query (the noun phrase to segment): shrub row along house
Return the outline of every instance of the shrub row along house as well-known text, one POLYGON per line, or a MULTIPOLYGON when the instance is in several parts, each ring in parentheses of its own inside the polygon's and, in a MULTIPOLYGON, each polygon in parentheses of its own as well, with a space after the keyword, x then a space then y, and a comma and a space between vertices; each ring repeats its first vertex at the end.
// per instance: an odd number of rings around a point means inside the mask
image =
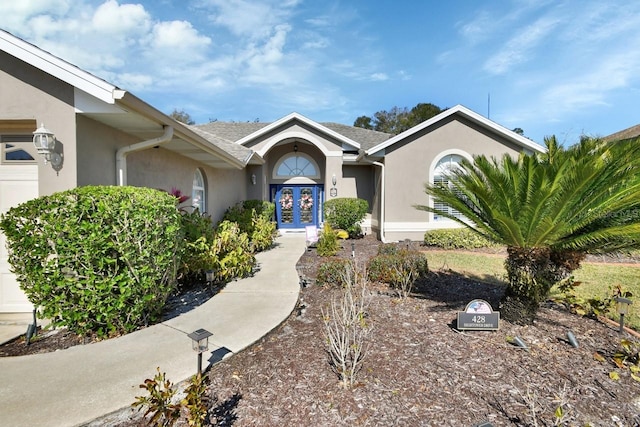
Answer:
MULTIPOLYGON (((416 209, 414 205, 431 203, 423 191, 425 182, 447 182, 446 170, 461 159, 483 154, 490 156, 542 152, 541 146, 460 105, 455 106, 401 134, 394 135, 333 123, 319 123, 294 112, 272 123, 232 123, 214 122, 198 126, 189 126, 178 122, 125 90, 115 86, 0 29, 0 85, 2 92, 0 107, 0 213, 31 198, 86 185, 128 185, 169 190, 175 188, 191 195, 192 204, 217 222, 228 207, 242 200, 257 199, 275 202, 278 227, 282 230, 302 228, 307 225, 322 225, 322 203, 337 197, 356 197, 366 200, 370 208, 362 229, 367 233, 375 233, 382 241, 421 240, 427 229, 453 227, 453 222, 416 209), (34 132, 42 126, 56 139, 47 150, 37 151, 33 143, 34 132)), ((4 240, 0 234, 0 313, 24 312, 33 310, 9 270, 4 240)))

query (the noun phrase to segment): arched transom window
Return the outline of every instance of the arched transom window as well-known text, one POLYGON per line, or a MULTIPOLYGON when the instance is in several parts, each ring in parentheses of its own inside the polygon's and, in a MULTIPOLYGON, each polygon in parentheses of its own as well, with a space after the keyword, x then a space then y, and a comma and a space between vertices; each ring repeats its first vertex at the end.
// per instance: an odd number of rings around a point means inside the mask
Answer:
POLYGON ((298 176, 319 179, 320 177, 318 165, 312 158, 303 153, 292 153, 283 157, 278 161, 274 170, 274 178, 285 179, 298 176))
MULTIPOLYGON (((436 165, 434 170, 433 185, 450 186, 450 180, 451 172, 456 169, 463 158, 462 156, 454 154, 450 154, 441 158, 436 165)), ((448 213, 458 218, 462 218, 461 213, 445 203, 434 201, 434 208, 448 213)), ((448 218, 442 217, 434 213, 434 220, 448 220, 448 218)))
POLYGON ((192 191, 192 205, 194 209, 198 209, 200 213, 204 213, 206 208, 206 183, 203 175, 200 169, 196 169, 194 175, 192 191))

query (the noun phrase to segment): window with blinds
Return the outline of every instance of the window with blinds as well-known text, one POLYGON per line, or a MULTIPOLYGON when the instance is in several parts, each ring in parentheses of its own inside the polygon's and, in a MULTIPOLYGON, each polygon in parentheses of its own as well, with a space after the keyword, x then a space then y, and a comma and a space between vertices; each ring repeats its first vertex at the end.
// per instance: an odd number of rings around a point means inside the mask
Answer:
MULTIPOLYGON (((433 185, 449 187, 451 186, 450 178, 451 172, 457 168, 462 159, 461 156, 452 154, 443 157, 437 164, 434 172, 433 185)), ((438 201, 434 201, 434 208, 447 213, 458 218, 463 218, 462 214, 447 204, 438 201)), ((441 221, 450 219, 434 213, 434 220, 441 221)))

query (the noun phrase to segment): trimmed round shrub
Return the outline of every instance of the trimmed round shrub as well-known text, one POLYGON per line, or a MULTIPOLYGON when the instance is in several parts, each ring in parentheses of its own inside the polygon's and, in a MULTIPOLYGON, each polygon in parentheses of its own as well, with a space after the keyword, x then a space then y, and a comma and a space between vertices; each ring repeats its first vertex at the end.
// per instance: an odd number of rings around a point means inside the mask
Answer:
POLYGON ((347 286, 347 270, 351 275, 355 274, 355 268, 352 260, 343 258, 333 258, 330 259, 319 267, 316 279, 316 283, 322 286, 326 285, 328 286, 343 287, 347 286))
POLYGON ((357 237, 361 235, 361 228, 360 224, 365 217, 369 207, 368 203, 365 199, 351 198, 337 198, 326 201, 323 208, 325 220, 335 229, 341 229, 347 231, 351 238, 357 237))
POLYGON ((422 253, 418 251, 402 249, 398 249, 391 253, 382 253, 370 259, 367 265, 367 273, 369 281, 374 281, 386 283, 393 287, 399 284, 400 276, 407 270, 415 270, 417 277, 425 276, 428 272, 428 266, 426 256, 422 253))
POLYGON ((425 233, 424 238, 424 244, 427 246, 438 247, 444 249, 471 249, 491 247, 495 247, 500 246, 495 243, 476 233, 466 228, 458 228, 454 229, 446 229, 430 230, 425 233))
POLYGON ((11 267, 22 289, 33 304, 41 309, 43 316, 82 335, 93 334, 103 337, 125 333, 155 321, 161 313, 167 298, 175 288, 175 278, 183 242, 180 216, 174 196, 154 189, 129 187, 86 186, 34 199, 11 209, 0 217, 0 227, 6 236, 11 267))

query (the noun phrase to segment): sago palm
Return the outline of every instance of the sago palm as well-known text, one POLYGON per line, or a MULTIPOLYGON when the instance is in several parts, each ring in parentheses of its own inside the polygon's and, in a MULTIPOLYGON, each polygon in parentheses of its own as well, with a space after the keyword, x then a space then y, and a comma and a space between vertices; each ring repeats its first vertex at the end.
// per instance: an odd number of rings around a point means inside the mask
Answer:
POLYGON ((463 160, 459 167, 450 171, 449 186, 425 184, 425 191, 437 201, 445 203, 462 214, 462 219, 446 211, 427 206, 416 207, 451 219, 494 241, 506 245, 508 254, 505 264, 509 283, 501 304, 501 313, 504 319, 527 323, 532 321, 540 304, 547 296, 552 286, 575 270, 587 253, 604 253, 640 247, 640 141, 606 143, 595 139, 583 138, 580 143, 567 149, 559 147, 554 137, 545 140, 547 152, 540 155, 521 155, 516 158, 506 155, 499 159, 478 156, 471 162, 463 160))

